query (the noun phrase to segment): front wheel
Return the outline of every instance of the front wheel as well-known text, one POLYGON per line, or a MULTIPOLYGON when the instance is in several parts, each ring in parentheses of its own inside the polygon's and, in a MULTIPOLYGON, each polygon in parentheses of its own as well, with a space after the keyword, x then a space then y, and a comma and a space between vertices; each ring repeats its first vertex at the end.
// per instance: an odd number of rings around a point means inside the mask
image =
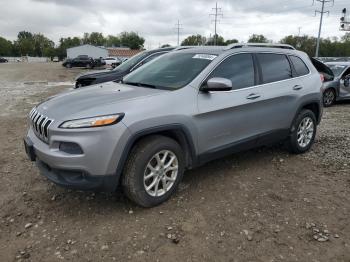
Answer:
POLYGON ((177 142, 170 138, 162 136, 150 136, 138 142, 131 152, 124 169, 122 180, 123 189, 128 198, 137 204, 144 207, 152 207, 160 204, 170 198, 175 191, 182 178, 185 167, 185 163, 182 149, 177 142))
POLYGON ((324 91, 323 96, 323 103, 325 107, 329 107, 333 105, 335 103, 336 95, 334 90, 332 89, 328 89, 324 91))
POLYGON ((304 108, 299 114, 294 121, 291 134, 289 138, 288 144, 290 152, 297 154, 305 153, 310 149, 314 142, 315 137, 317 128, 317 124, 315 114, 310 110, 304 108))

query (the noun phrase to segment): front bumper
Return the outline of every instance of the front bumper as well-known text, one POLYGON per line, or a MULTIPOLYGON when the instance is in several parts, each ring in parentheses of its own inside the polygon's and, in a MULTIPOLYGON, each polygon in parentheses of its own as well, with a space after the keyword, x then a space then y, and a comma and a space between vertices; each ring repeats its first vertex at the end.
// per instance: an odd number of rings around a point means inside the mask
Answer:
POLYGON ((112 192, 116 190, 118 183, 119 178, 116 174, 112 175, 98 176, 92 176, 84 171, 74 170, 64 170, 56 169, 52 168, 45 163, 38 159, 37 158, 36 164, 41 174, 54 183, 60 186, 67 188, 78 190, 86 190, 97 191, 112 192))
POLYGON ((117 171, 117 167, 127 140, 129 136, 129 131, 123 123, 119 122, 118 124, 111 126, 99 128, 72 130, 64 130, 57 128, 50 130, 50 144, 41 141, 35 134, 31 127, 25 139, 25 147, 28 155, 31 160, 36 162, 41 174, 53 182, 61 186, 74 189, 87 190, 112 191, 117 187, 120 175, 117 171), (80 146, 82 150, 82 153, 72 154, 60 150, 60 142, 74 143, 80 146))

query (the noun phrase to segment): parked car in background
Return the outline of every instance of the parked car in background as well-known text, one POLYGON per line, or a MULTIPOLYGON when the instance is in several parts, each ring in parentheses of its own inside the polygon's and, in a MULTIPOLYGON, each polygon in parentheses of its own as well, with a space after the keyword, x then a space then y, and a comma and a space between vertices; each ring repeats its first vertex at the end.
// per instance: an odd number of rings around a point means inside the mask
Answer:
POLYGON ((0 57, 0 63, 7 63, 8 61, 8 60, 2 57, 0 57))
POLYGON ((182 178, 185 171, 226 155, 267 144, 284 141, 292 153, 300 154, 308 151, 313 145, 317 127, 321 120, 322 112, 322 83, 320 75, 306 54, 286 45, 281 48, 264 47, 238 47, 234 45, 226 47, 197 47, 168 53, 124 77, 123 83, 110 82, 57 96, 33 108, 28 117, 31 123, 25 142, 26 151, 30 159, 37 162, 40 172, 50 180, 61 186, 77 189, 114 191, 120 183, 124 192, 133 202, 145 207, 152 207, 165 201, 174 193, 182 178))
POLYGON ((101 58, 94 59, 95 65, 93 66, 97 67, 101 67, 106 65, 106 63, 104 59, 105 58, 99 57, 101 58))
POLYGON ((106 65, 111 67, 114 68, 118 66, 122 63, 122 60, 118 59, 120 58, 115 57, 108 57, 103 60, 106 62, 106 65))
POLYGON ((350 99, 350 62, 327 62, 326 64, 332 71, 334 75, 334 80, 324 83, 323 100, 324 106, 327 107, 331 106, 337 101, 343 100, 350 99))
POLYGON ((67 58, 62 64, 63 66, 67 68, 78 67, 92 68, 95 67, 96 63, 94 59, 86 55, 81 55, 73 59, 67 58))
POLYGON ((54 57, 52 60, 52 62, 59 62, 59 58, 58 57, 54 57))
POLYGON ((134 56, 121 64, 112 70, 108 70, 101 72, 101 71, 84 74, 77 77, 75 87, 77 88, 110 81, 119 81, 126 75, 143 65, 156 58, 173 50, 175 48, 159 48, 161 49, 156 49, 142 52, 134 56))

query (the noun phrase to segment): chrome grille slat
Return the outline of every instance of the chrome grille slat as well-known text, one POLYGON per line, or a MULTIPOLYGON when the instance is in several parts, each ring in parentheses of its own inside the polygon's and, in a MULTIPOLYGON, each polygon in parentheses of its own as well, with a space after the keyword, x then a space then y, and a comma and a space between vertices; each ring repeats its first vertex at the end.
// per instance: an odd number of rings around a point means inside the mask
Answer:
POLYGON ((35 129, 38 133, 38 124, 39 120, 41 117, 41 116, 39 113, 38 116, 35 120, 34 125, 35 123, 35 129))
POLYGON ((50 119, 44 115, 40 114, 36 108, 34 108, 30 111, 29 116, 29 117, 33 130, 37 137, 47 143, 48 143, 49 133, 49 128, 53 121, 54 120, 50 119))
POLYGON ((35 112, 35 111, 36 110, 32 109, 29 115, 30 117, 31 119, 32 117, 35 112))
POLYGON ((41 134, 44 135, 44 129, 45 125, 48 120, 48 119, 46 116, 45 118, 41 125, 41 134))

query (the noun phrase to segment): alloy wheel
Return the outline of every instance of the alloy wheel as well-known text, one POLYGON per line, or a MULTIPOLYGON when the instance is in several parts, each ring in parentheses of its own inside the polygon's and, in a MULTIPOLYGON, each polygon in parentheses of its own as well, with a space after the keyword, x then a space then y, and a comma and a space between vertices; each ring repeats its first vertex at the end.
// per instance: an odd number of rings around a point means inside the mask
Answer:
POLYGON ((324 104, 325 106, 329 106, 333 104, 335 97, 335 95, 333 91, 331 90, 327 90, 324 94, 323 98, 324 104))
POLYGON ((313 120, 309 117, 305 117, 300 123, 298 128, 297 135, 297 139, 298 145, 302 148, 303 148, 307 147, 310 143, 314 135, 315 127, 314 129, 314 124, 313 120))
POLYGON ((155 154, 151 159, 146 166, 144 173, 144 188, 148 194, 154 197, 158 197, 163 195, 169 191, 174 185, 177 177, 179 168, 178 159, 172 151, 168 150, 164 150, 155 154))

